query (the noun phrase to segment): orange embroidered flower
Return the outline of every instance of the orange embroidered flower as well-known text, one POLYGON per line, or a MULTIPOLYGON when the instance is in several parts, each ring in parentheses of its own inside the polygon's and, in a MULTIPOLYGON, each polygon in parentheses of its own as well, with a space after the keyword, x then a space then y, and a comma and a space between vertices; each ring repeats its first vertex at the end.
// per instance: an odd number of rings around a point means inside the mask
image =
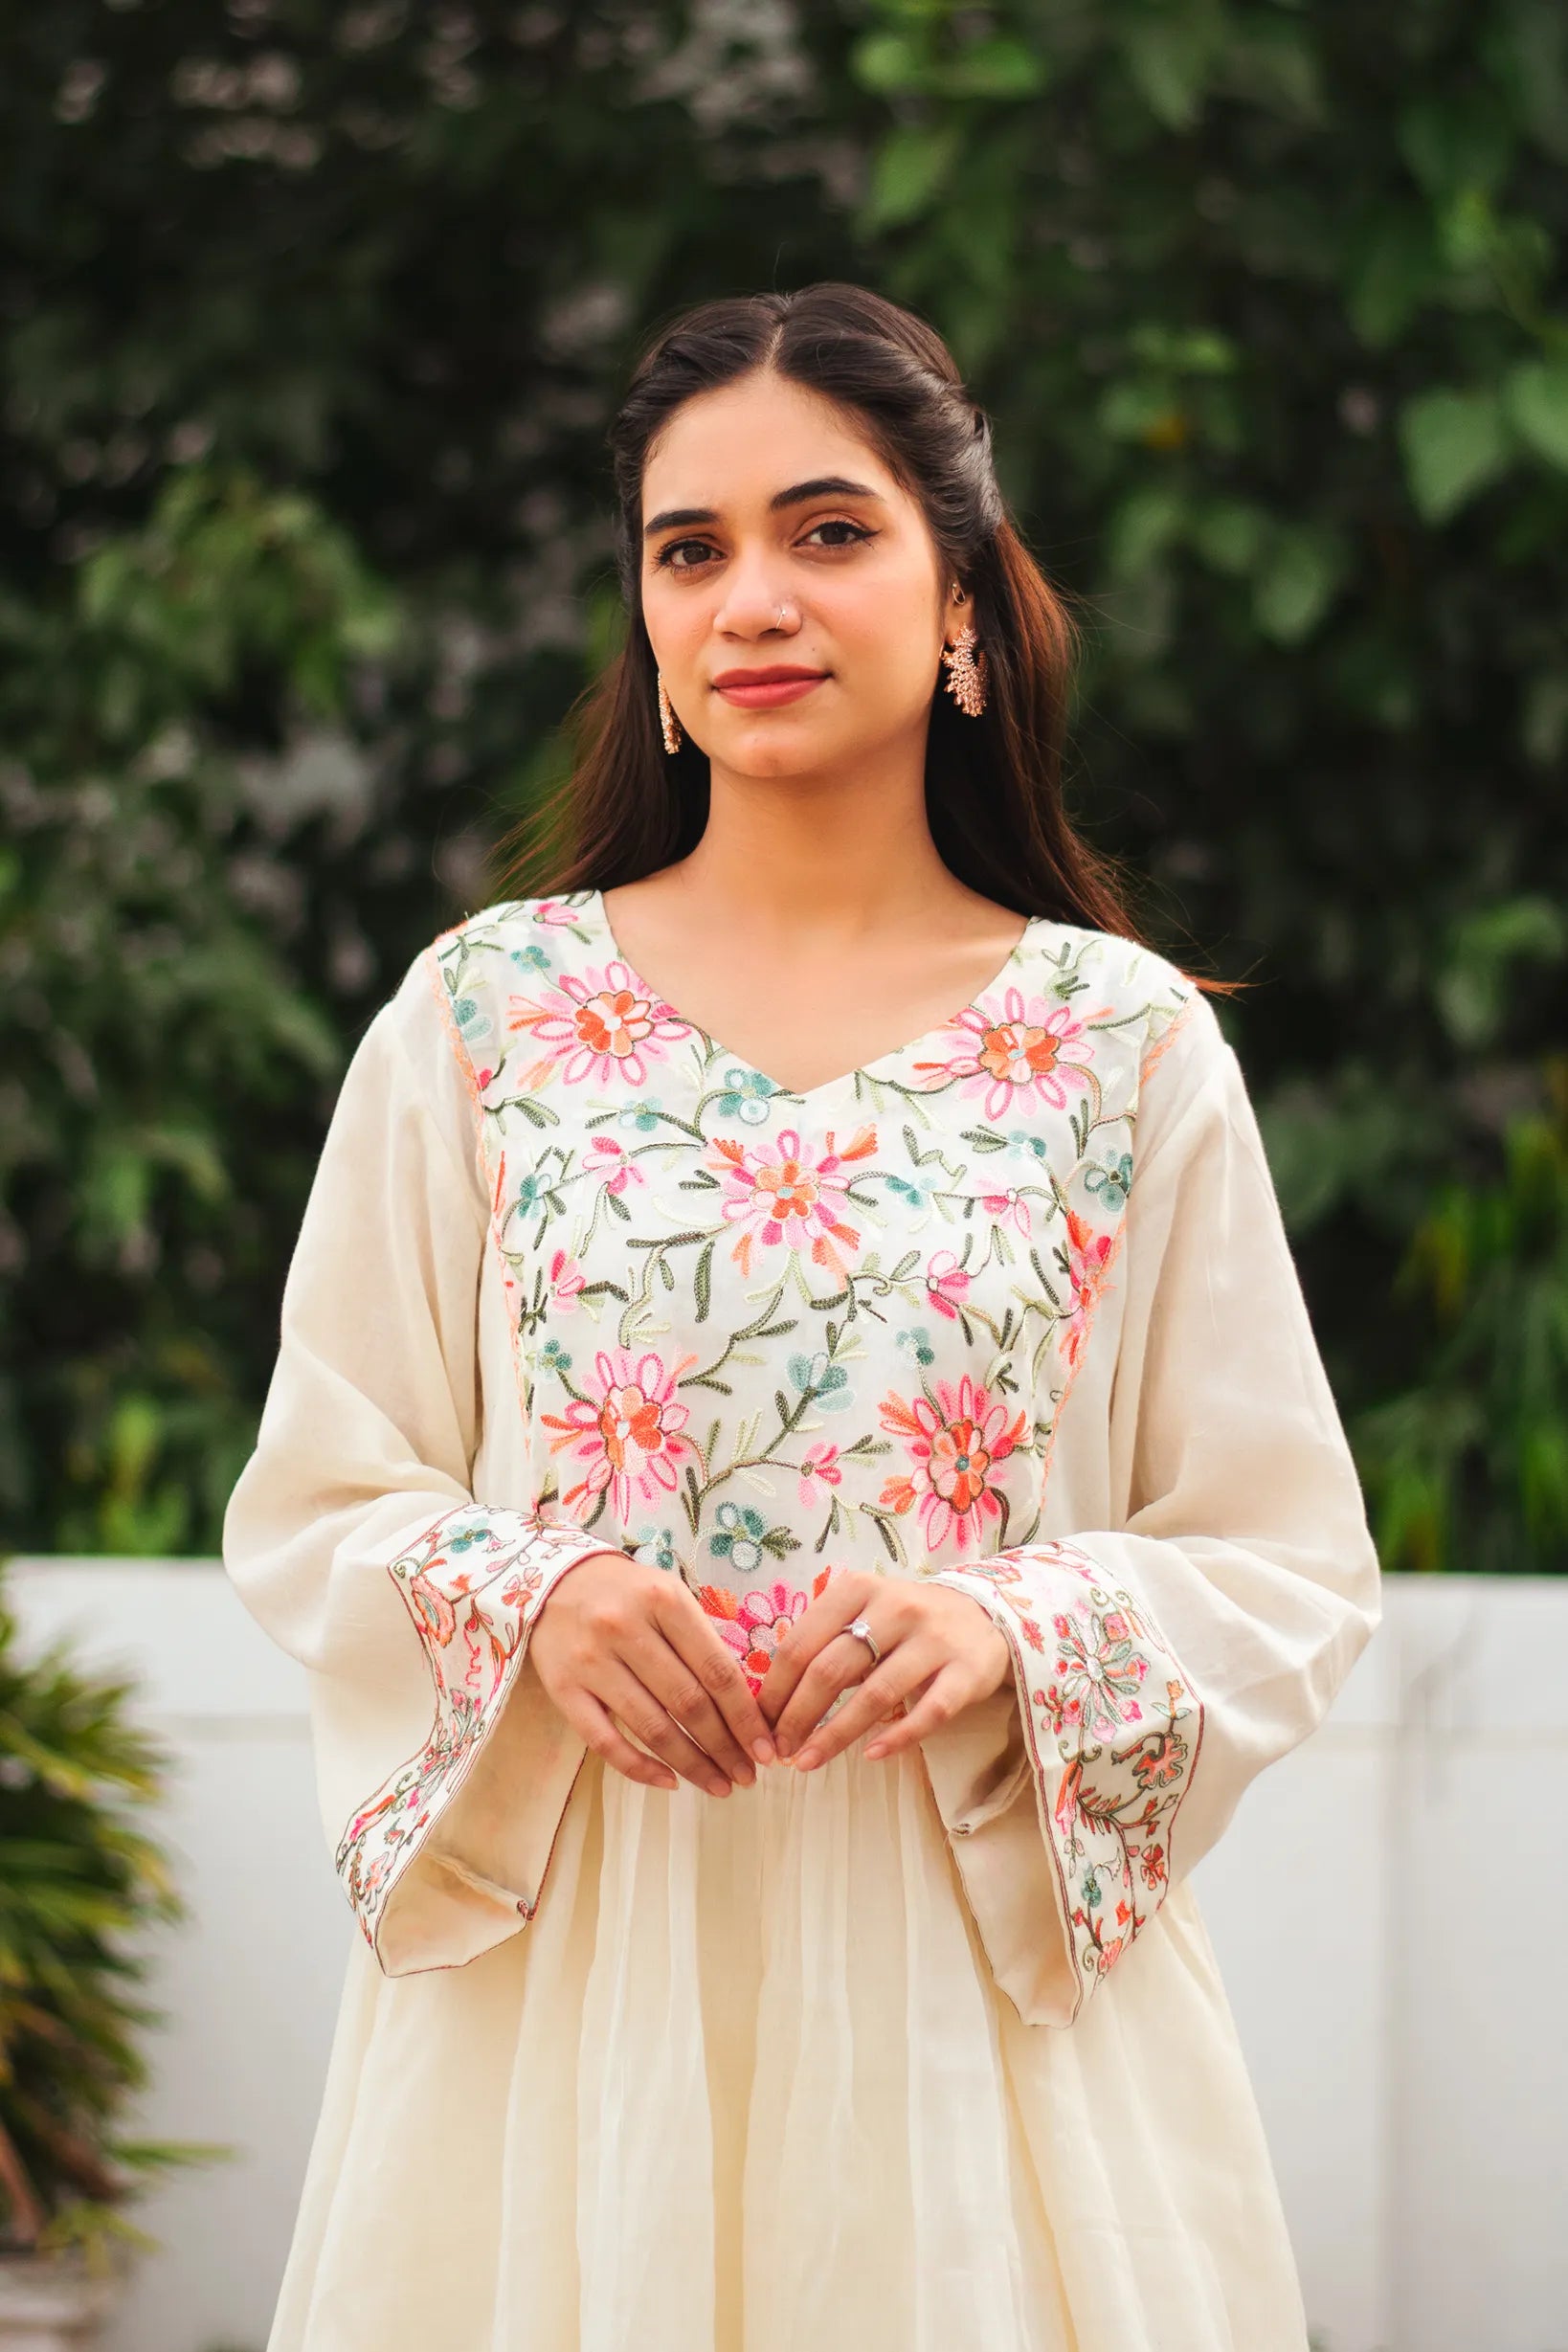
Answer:
POLYGON ((689 1355, 669 1368, 653 1350, 636 1354, 617 1348, 596 1351, 590 1394, 570 1400, 563 1414, 541 1414, 542 1424, 560 1433, 549 1441, 553 1452, 570 1446, 584 1474, 562 1497, 563 1504, 580 1518, 588 1515, 585 1506, 610 1488, 615 1510, 624 1524, 636 1497, 645 1502, 675 1490, 682 1466, 696 1450, 682 1433, 690 1415, 676 1394, 679 1378, 697 1359, 689 1355))
POLYGON ((754 1247, 784 1247, 804 1255, 841 1282, 847 1278, 849 1257, 859 1252, 861 1233, 842 1217, 840 1203, 852 1181, 851 1164, 871 1154, 876 1149, 876 1129, 862 1126, 840 1152, 830 1130, 820 1150, 809 1153, 793 1128, 754 1143, 723 1136, 712 1141, 706 1165, 721 1177, 721 1207, 726 1222, 739 1228, 732 1255, 744 1273, 750 1274, 754 1247))
POLYGON ((566 1083, 642 1085, 652 1066, 667 1059, 664 1048, 692 1035, 691 1026, 661 998, 643 986, 623 963, 615 959, 563 974, 536 999, 514 994, 508 1001, 507 1023, 513 1034, 525 1030, 549 1050, 545 1069, 557 1068, 566 1083))
POLYGON ((907 1400, 891 1392, 881 1400, 881 1426, 903 1439, 914 1465, 910 1473, 887 1478, 880 1500, 899 1513, 917 1511, 926 1546, 933 1556, 949 1544, 963 1552, 981 1548, 988 1525, 1001 1515, 1001 1499, 993 1482, 993 1470, 1016 1449, 1027 1428, 1027 1416, 1020 1410, 1009 1421, 1007 1405, 966 1373, 957 1382, 938 1381, 932 1394, 907 1400))

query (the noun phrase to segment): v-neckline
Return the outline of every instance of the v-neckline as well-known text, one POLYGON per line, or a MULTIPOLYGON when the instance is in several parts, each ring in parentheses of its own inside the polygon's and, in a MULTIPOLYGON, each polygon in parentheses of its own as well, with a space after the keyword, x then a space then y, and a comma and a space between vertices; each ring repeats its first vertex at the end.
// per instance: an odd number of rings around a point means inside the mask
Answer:
POLYGON ((622 950, 610 922, 602 889, 595 887, 591 894, 601 940, 609 960, 618 964, 638 990, 700 1040, 714 1058, 729 1063, 764 1083, 773 1095, 806 1106, 863 1078, 873 1081, 890 1064, 901 1062, 938 1036, 957 1028, 971 1014, 983 1013, 984 1001, 1007 981, 1018 958, 1043 916, 1030 915, 1000 966, 972 998, 914 1037, 862 1064, 801 1091, 785 1086, 697 1022, 642 975, 622 950))

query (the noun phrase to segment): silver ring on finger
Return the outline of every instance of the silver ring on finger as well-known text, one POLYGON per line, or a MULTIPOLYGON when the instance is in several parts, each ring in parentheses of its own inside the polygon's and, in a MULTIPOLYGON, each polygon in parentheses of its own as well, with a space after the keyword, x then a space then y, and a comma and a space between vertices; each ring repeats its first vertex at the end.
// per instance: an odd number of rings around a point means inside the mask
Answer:
POLYGON ((840 1630, 865 1642, 871 1649, 874 1662, 880 1664, 883 1654, 872 1633, 867 1620, 862 1614, 840 1630))

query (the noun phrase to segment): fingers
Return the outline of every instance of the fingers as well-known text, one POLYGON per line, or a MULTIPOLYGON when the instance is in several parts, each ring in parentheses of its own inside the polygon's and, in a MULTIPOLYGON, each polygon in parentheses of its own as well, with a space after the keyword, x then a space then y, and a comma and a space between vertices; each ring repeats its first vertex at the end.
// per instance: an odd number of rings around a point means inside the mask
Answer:
MULTIPOLYGON (((779 1637, 759 1694, 759 1707, 768 1723, 774 1728, 806 1672, 857 1613, 878 1595, 886 1593, 886 1580, 868 1571, 850 1571, 836 1576, 779 1637)), ((822 1705, 829 1703, 834 1692, 830 1690, 822 1705)))
POLYGON ((775 1759, 772 1729, 738 1660, 725 1645, 698 1602, 683 1585, 672 1585, 658 1614, 666 1647, 661 1657, 650 1651, 649 1665, 674 1678, 674 1704, 664 1684, 658 1690, 671 1714, 734 1777, 750 1784, 756 1764, 775 1759))
POLYGON ((816 1762, 824 1762, 884 1721, 894 1711, 920 1692, 946 1662, 934 1645, 911 1639, 903 1644, 851 1690, 828 1720, 806 1723, 791 1741, 792 1760, 806 1769, 814 1768, 803 1760, 809 1757, 816 1762))
POLYGON ((596 1683, 604 1703, 634 1736, 678 1774, 713 1796, 728 1796, 732 1788, 730 1779, 685 1733, 640 1679, 638 1674, 615 1660, 605 1662, 596 1683))
POLYGON ((679 1785, 675 1772, 656 1758, 643 1753, 623 1736, 601 1702, 585 1690, 578 1689, 564 1692, 556 1703, 566 1719, 592 1751, 631 1781, 671 1791, 679 1785))
POLYGON ((974 1696, 966 1674, 956 1664, 951 1664, 931 1679, 929 1689, 908 1708, 901 1721, 885 1731, 880 1731, 864 1751, 865 1756, 875 1761, 919 1742, 952 1719, 974 1696))
MULTIPOLYGON (((855 1685, 863 1686, 891 1663, 895 1651, 902 1657, 897 1681, 877 1681, 883 1711, 907 1689, 911 1669, 929 1675, 948 1653, 910 1608, 895 1595, 879 1596, 875 1635, 884 1656, 880 1666, 874 1663, 871 1649, 858 1637, 845 1638, 849 1620, 840 1602, 837 1621, 824 1628, 820 1645, 773 1720, 779 1754, 786 1757, 800 1746, 840 1693, 855 1685)), ((776 1666, 776 1658, 762 1685, 766 1691, 776 1666)))

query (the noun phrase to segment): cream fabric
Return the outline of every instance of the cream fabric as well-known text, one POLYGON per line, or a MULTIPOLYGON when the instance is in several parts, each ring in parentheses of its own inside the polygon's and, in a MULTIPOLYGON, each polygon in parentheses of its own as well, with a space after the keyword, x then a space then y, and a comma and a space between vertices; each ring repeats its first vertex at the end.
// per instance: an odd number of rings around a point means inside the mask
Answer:
POLYGON ((1266 2150, 1189 1877, 1256 1773, 1311 1731, 1378 1620, 1377 1565, 1355 1472, 1315 1348, 1241 1071, 1207 1000, 1171 965, 1118 939, 1036 918, 989 990, 926 1036, 804 1095, 788 1094, 660 997, 621 958, 596 891, 489 907, 427 948, 371 1023, 344 1082, 287 1280, 279 1359, 256 1448, 229 1505, 224 1556, 244 1604, 309 1671, 324 1826, 360 1926, 270 2352, 808 2352, 966 2345, 1137 2352, 1303 2352, 1306 2329, 1266 2150), (855 1746, 812 1776, 780 1764, 725 1799, 636 1787, 585 1751, 538 1685, 526 1635, 560 1574, 607 1544, 683 1574, 753 1679, 812 1590, 847 1565, 940 1578, 986 1606, 1008 1636, 1014 1681, 910 1752, 872 1764, 855 1746))

